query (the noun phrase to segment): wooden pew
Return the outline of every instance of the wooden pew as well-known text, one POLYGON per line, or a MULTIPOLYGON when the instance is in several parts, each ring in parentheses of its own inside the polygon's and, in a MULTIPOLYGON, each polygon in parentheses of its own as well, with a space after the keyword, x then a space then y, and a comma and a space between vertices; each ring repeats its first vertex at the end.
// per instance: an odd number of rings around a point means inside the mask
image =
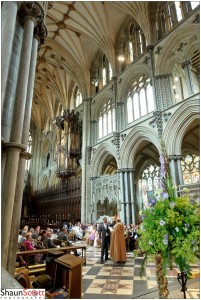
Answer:
POLYGON ((51 250, 52 251, 58 251, 59 249, 66 253, 70 254, 70 252, 76 250, 81 249, 82 251, 81 257, 83 261, 83 264, 86 265, 86 245, 71 245, 73 246, 69 246, 57 248, 52 248, 42 249, 27 251, 21 251, 17 252, 17 257, 22 256, 32 256, 38 254, 38 253, 47 254, 47 252, 51 250))

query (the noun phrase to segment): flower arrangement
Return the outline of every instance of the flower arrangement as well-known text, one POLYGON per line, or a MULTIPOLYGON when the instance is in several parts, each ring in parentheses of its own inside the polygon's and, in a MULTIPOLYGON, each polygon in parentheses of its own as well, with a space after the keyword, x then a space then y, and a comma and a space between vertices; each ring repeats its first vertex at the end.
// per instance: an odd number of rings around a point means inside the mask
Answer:
POLYGON ((181 197, 176 197, 176 186, 173 186, 168 166, 166 157, 161 156, 161 190, 158 190, 150 201, 149 207, 140 212, 142 221, 139 232, 140 236, 138 240, 139 247, 145 254, 143 265, 148 257, 151 255, 155 255, 157 281, 158 281, 159 290, 159 298, 167 298, 168 294, 166 274, 167 268, 168 267, 172 269, 174 263, 178 266, 181 272, 185 272, 190 276, 190 263, 197 263, 200 251, 199 248, 200 241, 199 240, 200 233, 199 226, 199 204, 192 198, 188 197, 188 190, 185 188, 185 195, 181 197))

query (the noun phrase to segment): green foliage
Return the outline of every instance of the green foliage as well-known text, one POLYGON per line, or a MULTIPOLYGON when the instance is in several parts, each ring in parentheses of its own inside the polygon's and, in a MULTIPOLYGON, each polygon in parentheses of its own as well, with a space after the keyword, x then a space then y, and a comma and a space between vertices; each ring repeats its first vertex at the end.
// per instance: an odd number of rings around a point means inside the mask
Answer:
POLYGON ((140 236, 138 240, 140 250, 145 252, 147 256, 161 254, 163 258, 163 263, 164 275, 168 265, 171 269, 174 262, 178 266, 181 272, 186 271, 190 276, 190 264, 198 261, 200 249, 199 248, 200 243, 199 236, 200 238, 199 219, 199 204, 187 195, 187 194, 182 197, 175 197, 172 185, 169 180, 166 186, 166 193, 162 192, 158 198, 152 199, 153 204, 141 212, 143 223, 141 224, 139 232, 140 236))

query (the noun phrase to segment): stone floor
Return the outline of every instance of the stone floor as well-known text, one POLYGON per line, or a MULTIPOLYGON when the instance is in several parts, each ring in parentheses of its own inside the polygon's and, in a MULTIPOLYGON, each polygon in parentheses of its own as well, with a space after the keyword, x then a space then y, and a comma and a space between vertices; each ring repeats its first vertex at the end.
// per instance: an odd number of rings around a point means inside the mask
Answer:
MULTIPOLYGON (((132 252, 127 252, 127 260, 125 264, 121 264, 115 263, 109 260, 104 264, 100 264, 100 248, 95 248, 91 246, 87 248, 87 262, 86 266, 83 266, 82 294, 82 298, 87 299, 133 299, 137 298, 146 299, 158 299, 158 293, 156 280, 154 263, 150 261, 146 266, 142 278, 140 275, 142 257, 134 258, 132 252)), ((168 270, 167 274, 169 291, 169 299, 180 299, 184 298, 184 294, 181 291, 181 287, 177 280, 177 275, 179 271, 176 267, 174 270, 168 270)), ((186 299, 200 299, 200 282, 199 278, 187 280, 187 286, 186 299)), ((199 273, 199 266, 193 264, 192 270, 199 273)))

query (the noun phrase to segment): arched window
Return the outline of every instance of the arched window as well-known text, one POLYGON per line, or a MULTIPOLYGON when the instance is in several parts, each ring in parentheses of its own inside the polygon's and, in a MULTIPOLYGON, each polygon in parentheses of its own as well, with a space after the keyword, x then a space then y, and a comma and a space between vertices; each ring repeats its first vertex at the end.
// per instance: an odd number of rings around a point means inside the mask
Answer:
POLYGON ((127 97, 127 119, 128 123, 130 123, 139 118, 149 113, 155 109, 154 102, 152 87, 150 80, 147 76, 143 75, 145 76, 141 76, 137 79, 134 82, 130 88, 127 97))
POLYGON ((200 167, 200 157, 192 154, 188 154, 182 158, 181 163, 183 175, 184 184, 200 183, 200 177, 199 173, 200 167))
POLYGON ((49 166, 50 157, 50 153, 48 153, 46 163, 46 168, 50 167, 49 166))
POLYGON ((103 86, 107 84, 112 78, 113 75, 112 70, 111 64, 109 62, 106 56, 104 54, 103 57, 103 61, 102 76, 102 80, 103 86))
POLYGON ((98 124, 99 122, 98 130, 99 128, 99 135, 98 133, 99 138, 101 138, 115 131, 115 117, 114 100, 113 102, 110 98, 103 106, 103 107, 99 113, 98 124))
POLYGON ((103 80, 103 86, 107 83, 106 72, 106 67, 104 67, 102 72, 103 80))
POLYGON ((139 25, 135 22, 130 25, 129 34, 129 40, 128 47, 129 57, 130 63, 134 61, 144 53, 146 49, 146 42, 144 34, 139 25))
MULTIPOLYGON (((27 152, 32 153, 32 139, 31 132, 29 132, 29 136, 27 148, 27 152)), ((28 160, 26 160, 25 167, 25 171, 27 171, 27 173, 30 169, 30 159, 28 160)))
POLYGON ((76 107, 80 105, 82 102, 82 95, 79 90, 78 90, 76 94, 76 96, 75 103, 76 107))
POLYGON ((131 41, 129 41, 129 59, 130 63, 133 62, 133 45, 131 41))
POLYGON ((199 5, 199 2, 197 1, 163 1, 165 2, 161 3, 158 15, 157 25, 158 35, 158 39, 161 39, 164 34, 168 32, 179 22, 185 17, 194 9, 199 5))
POLYGON ((142 204, 143 207, 147 207, 150 202, 150 199, 154 196, 154 192, 158 189, 159 189, 160 183, 160 170, 159 166, 151 164, 143 170, 142 174, 138 183, 139 183, 139 192, 141 196, 141 200, 142 204))

